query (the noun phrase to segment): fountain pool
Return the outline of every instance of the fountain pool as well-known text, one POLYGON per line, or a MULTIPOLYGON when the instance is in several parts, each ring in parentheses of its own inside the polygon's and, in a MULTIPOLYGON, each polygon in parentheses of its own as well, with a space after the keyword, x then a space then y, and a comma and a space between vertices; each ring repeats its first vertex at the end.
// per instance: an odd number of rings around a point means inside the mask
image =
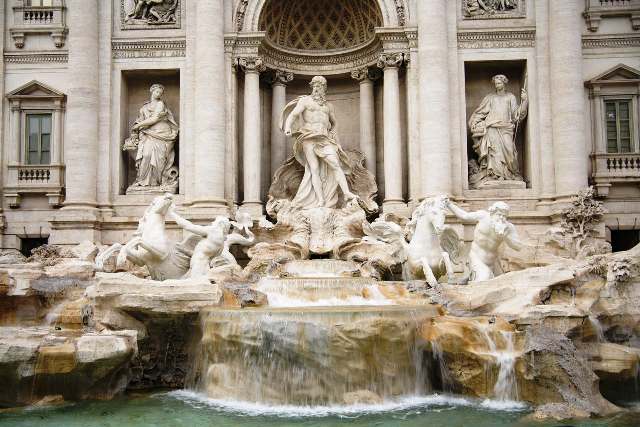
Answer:
MULTIPOLYGON (((133 395, 107 402, 87 402, 48 408, 28 408, 0 413, 0 424, 4 427, 38 427, 42 426, 87 427, 136 427, 143 426, 166 427, 251 427, 288 426, 329 427, 345 425, 353 426, 452 427, 460 426, 489 427, 516 426, 548 427, 562 425, 556 422, 542 423, 523 420, 528 414, 527 408, 503 406, 498 402, 478 401, 466 398, 437 395, 400 399, 395 403, 373 406, 368 405, 323 407, 264 406, 211 400, 194 393, 180 391, 145 395, 133 395)), ((610 419, 588 420, 563 424, 579 427, 629 427, 637 425, 637 413, 618 416, 610 419)))

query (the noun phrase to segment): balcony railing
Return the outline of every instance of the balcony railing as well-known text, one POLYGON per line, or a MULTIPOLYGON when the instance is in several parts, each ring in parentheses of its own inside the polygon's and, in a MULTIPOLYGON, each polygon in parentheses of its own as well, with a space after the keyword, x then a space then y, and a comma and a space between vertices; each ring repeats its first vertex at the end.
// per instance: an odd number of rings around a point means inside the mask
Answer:
POLYGON ((22 196, 26 194, 39 194, 46 195, 51 206, 58 206, 62 203, 64 192, 64 165, 57 164, 39 165, 34 165, 16 164, 10 163, 8 166, 8 173, 4 190, 4 196, 10 206, 16 208, 20 206, 22 196))
POLYGON ((599 195, 606 196, 611 185, 615 183, 623 183, 640 184, 640 153, 601 153, 597 154, 592 154, 592 175, 591 179, 597 190, 599 195))
POLYGON ((23 48, 25 43, 25 38, 30 34, 49 34, 57 48, 64 46, 67 31, 65 21, 65 11, 66 9, 62 0, 54 0, 50 6, 30 6, 23 4, 27 2, 18 2, 13 8, 13 25, 10 26, 9 31, 14 42, 15 47, 19 48, 23 48))

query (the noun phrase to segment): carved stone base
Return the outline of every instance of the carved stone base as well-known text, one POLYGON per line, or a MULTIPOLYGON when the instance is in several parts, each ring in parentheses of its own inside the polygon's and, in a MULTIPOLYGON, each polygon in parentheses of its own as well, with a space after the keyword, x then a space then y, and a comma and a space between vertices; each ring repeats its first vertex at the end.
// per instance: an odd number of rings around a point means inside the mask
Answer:
POLYGON ((509 180, 496 180, 494 181, 485 181, 476 185, 476 189, 488 190, 501 189, 525 189, 527 184, 523 181, 509 180))
POLYGON ((134 194, 144 194, 161 195, 167 193, 173 194, 177 194, 178 184, 177 182, 175 183, 162 186, 135 186, 133 185, 127 188, 126 193, 127 195, 134 194))

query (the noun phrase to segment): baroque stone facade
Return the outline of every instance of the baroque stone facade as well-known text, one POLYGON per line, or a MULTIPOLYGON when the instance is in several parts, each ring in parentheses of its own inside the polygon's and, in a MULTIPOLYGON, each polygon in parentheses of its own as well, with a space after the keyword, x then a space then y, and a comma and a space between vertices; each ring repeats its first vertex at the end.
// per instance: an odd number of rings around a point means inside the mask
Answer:
MULTIPOLYGON (((216 215, 231 216, 242 210, 257 220, 269 216, 269 188, 278 170, 292 158, 294 141, 279 130, 281 110, 297 98, 307 94, 312 76, 323 76, 328 82, 327 100, 335 110, 340 147, 374 177, 381 213, 407 217, 424 200, 443 193, 464 210, 484 210, 500 199, 506 201, 523 240, 534 241, 561 222, 562 213, 576 194, 591 184, 606 213, 592 232, 614 244, 636 238, 640 225, 640 111, 638 88, 640 76, 640 31, 637 20, 639 2, 492 0, 333 0, 288 2, 281 0, 219 0, 204 2, 180 0, 56 0, 37 6, 22 0, 7 0, 0 9, 2 60, 0 79, 4 107, 0 110, 2 247, 24 249, 38 241, 71 245, 87 239, 105 244, 127 243, 138 227, 137 219, 156 196, 152 191, 127 191, 140 178, 135 159, 121 149, 149 97, 149 88, 156 83, 163 87, 162 101, 169 113, 153 109, 171 129, 173 157, 170 191, 182 219, 196 223, 210 222, 216 215), (528 107, 501 128, 491 121, 493 112, 509 103, 496 102, 482 112, 482 126, 468 124, 488 93, 499 99, 491 77, 505 75, 504 93, 514 94, 519 106, 526 92, 528 107), (510 169, 517 185, 475 185, 471 164, 482 165, 481 157, 500 167, 491 151, 508 137, 510 169), (484 140, 485 151, 473 150, 484 140)), ((448 220, 467 245, 471 243, 473 225, 449 214, 448 220)), ((183 230, 170 219, 166 232, 179 241, 183 230)))

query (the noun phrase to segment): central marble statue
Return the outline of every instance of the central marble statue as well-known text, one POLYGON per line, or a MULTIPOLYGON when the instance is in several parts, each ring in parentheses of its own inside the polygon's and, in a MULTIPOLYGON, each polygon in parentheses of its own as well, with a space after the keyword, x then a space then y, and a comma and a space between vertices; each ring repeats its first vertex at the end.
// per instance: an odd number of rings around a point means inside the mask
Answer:
POLYGON ((357 198, 355 194, 350 191, 345 174, 351 173, 349 158, 340 145, 336 132, 336 121, 333 106, 326 101, 327 81, 323 76, 315 76, 310 83, 312 90, 311 95, 300 97, 286 105, 282 115, 281 127, 287 136, 293 136, 295 140, 293 148, 295 158, 304 168, 304 175, 293 200, 292 205, 302 208, 324 207, 333 208, 339 204, 339 189, 345 201, 357 198))

